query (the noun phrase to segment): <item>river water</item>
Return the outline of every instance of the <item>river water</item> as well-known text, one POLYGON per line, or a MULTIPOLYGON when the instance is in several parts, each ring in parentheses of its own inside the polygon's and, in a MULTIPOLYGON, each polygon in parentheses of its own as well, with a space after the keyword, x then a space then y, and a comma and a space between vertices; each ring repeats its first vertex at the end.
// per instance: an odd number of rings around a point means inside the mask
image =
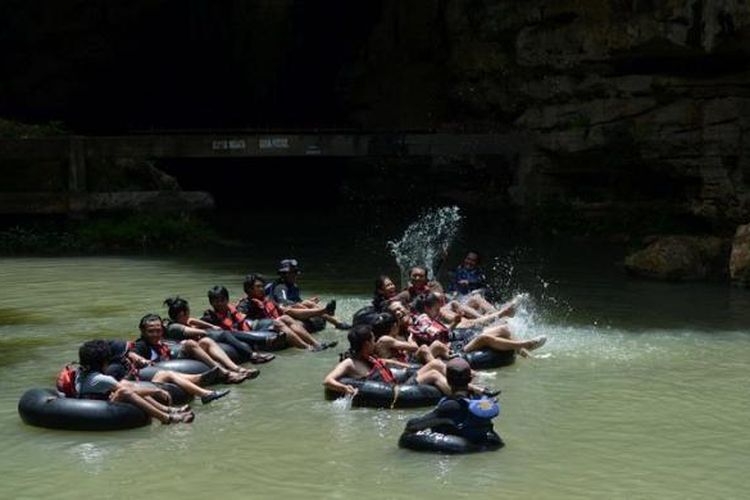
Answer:
MULTIPOLYGON (((273 271, 276 258, 294 254, 304 265, 302 284, 306 294, 338 299, 340 315, 346 317, 368 301, 373 278, 382 271, 399 275, 381 237, 341 238, 318 233, 298 238, 280 238, 230 252, 190 257, 0 258, 0 464, 5 498, 223 497, 228 498, 450 498, 463 497, 576 498, 746 498, 750 437, 749 420, 750 293, 718 284, 667 284, 627 280, 616 267, 619 250, 579 243, 514 243, 480 238, 503 290, 528 292, 531 298, 513 323, 520 337, 545 334, 550 338, 536 359, 520 360, 513 366, 481 374, 481 382, 502 388, 502 413, 495 426, 508 445, 498 452, 464 456, 423 455, 399 449, 396 443, 406 420, 422 410, 348 409, 344 403, 324 401, 321 380, 336 361, 336 351, 312 354, 284 350, 273 363, 261 366, 261 378, 232 388, 231 395, 206 407, 196 404, 197 420, 191 425, 160 426, 110 433, 62 432, 25 426, 15 408, 23 391, 34 386, 51 387, 61 365, 76 358, 78 343, 91 338, 134 338, 139 317, 149 311, 165 313, 160 301, 172 293, 189 299, 196 315, 206 306, 205 291, 214 284, 225 284, 237 299, 243 275, 250 271, 273 271)), ((346 343, 342 333, 328 329, 319 335, 346 343)))

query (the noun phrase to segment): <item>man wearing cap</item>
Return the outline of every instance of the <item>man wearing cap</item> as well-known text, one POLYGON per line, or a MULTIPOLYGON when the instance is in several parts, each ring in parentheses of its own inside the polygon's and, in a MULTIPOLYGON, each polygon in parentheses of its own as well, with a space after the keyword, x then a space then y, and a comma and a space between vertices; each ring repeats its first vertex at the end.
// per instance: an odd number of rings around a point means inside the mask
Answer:
POLYGON ((335 318, 336 300, 329 301, 325 306, 321 306, 317 297, 305 300, 302 299, 300 289, 296 283, 297 278, 301 271, 298 261, 294 259, 285 259, 280 262, 278 270, 279 278, 266 286, 266 293, 276 304, 282 312, 297 320, 303 321, 306 329, 311 333, 321 331, 325 326, 326 321, 331 323, 338 329, 349 329, 351 326, 335 318))

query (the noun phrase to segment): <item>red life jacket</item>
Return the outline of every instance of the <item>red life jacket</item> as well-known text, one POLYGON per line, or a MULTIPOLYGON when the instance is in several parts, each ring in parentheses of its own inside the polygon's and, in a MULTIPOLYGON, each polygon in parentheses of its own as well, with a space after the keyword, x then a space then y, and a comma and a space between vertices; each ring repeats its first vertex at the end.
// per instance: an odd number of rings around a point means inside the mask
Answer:
POLYGON ((221 314, 216 311, 212 311, 214 316, 218 322, 220 327, 225 330, 231 330, 248 331, 250 328, 245 321, 245 315, 237 311, 234 305, 228 305, 228 312, 221 314))
POLYGON ((157 354, 160 361, 165 361, 171 359, 171 350, 170 345, 160 340, 156 345, 147 344, 150 349, 157 354))
POLYGON ((59 373, 57 377, 56 384, 57 390, 62 393, 67 397, 71 397, 72 398, 77 397, 77 393, 75 385, 77 373, 77 371, 73 363, 67 364, 59 373))
POLYGON ((415 298, 420 295, 425 294, 430 291, 426 283, 425 285, 424 285, 420 287, 416 287, 415 285, 411 284, 407 287, 407 290, 409 294, 412 299, 415 298))
POLYGON ((266 298, 262 300, 255 298, 250 299, 254 303, 259 310, 263 311, 266 318, 277 319, 280 315, 280 314, 275 304, 270 299, 266 298))
POLYGON ((413 318, 409 331, 419 345, 428 345, 437 340, 447 344, 450 339, 450 331, 447 326, 442 323, 438 320, 430 318, 427 314, 423 313, 413 318))
POLYGON ((366 377, 369 380, 377 380, 378 378, 384 382, 392 385, 396 384, 396 379, 391 370, 387 367, 383 361, 377 358, 371 356, 368 357, 368 361, 372 366, 366 377))

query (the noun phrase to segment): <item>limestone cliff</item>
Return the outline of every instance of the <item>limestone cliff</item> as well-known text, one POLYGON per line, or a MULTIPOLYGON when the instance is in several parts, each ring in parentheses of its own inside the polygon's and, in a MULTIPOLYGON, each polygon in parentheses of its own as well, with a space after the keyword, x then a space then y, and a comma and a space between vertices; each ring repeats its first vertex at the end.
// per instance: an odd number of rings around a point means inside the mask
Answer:
POLYGON ((364 126, 379 126, 389 122, 417 128, 512 129, 527 133, 528 145, 513 164, 496 164, 485 158, 492 170, 511 170, 510 182, 501 186, 509 201, 529 212, 542 207, 563 207, 578 217, 615 217, 626 212, 634 218, 681 218, 698 227, 723 228, 750 217, 750 4, 744 0, 465 0, 411 2, 388 1, 362 60, 364 78, 353 81, 351 98, 364 126))

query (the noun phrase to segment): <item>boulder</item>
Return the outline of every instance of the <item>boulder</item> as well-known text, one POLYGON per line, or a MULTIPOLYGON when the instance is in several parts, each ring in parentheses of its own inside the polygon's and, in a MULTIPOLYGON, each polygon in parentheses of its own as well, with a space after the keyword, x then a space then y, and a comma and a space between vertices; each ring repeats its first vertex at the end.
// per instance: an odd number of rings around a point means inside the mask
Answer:
POLYGON ((732 246, 729 267, 730 278, 734 283, 746 286, 750 285, 750 224, 745 224, 738 227, 735 234, 732 246))
POLYGON ((726 274, 726 264, 729 252, 729 248, 726 241, 714 236, 691 236, 671 235, 654 238, 647 247, 628 256, 625 260, 625 268, 630 274, 642 277, 664 280, 699 280, 723 278, 726 274))

